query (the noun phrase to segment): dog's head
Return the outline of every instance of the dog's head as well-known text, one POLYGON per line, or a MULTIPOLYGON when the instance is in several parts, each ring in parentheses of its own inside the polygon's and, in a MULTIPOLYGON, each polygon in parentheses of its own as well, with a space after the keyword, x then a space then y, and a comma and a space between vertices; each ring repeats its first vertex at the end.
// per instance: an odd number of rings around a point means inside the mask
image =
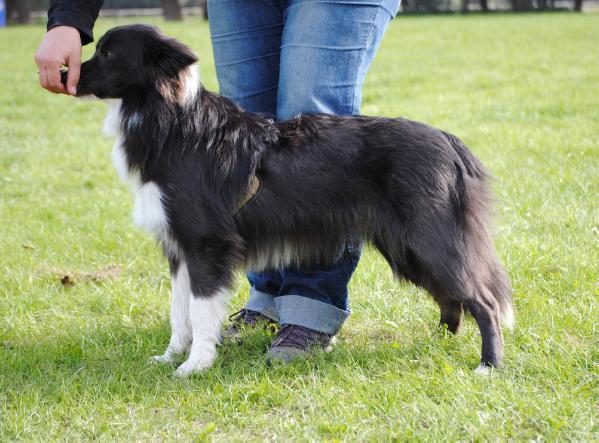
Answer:
POLYGON ((154 89, 166 96, 176 94, 177 82, 181 81, 182 75, 190 65, 198 60, 195 54, 183 44, 162 34, 157 27, 146 25, 127 25, 111 29, 98 41, 94 55, 91 59, 82 64, 80 78, 77 90, 77 96, 95 95, 100 98, 123 98, 128 94, 137 92, 142 93, 154 89))

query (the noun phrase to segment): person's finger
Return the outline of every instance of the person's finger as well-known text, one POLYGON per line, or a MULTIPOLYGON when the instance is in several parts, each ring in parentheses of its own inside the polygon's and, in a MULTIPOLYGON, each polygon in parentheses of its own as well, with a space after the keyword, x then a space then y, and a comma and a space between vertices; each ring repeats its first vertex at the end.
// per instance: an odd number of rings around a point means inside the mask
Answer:
POLYGON ((34 59, 38 69, 39 80, 40 84, 43 88, 48 89, 48 81, 45 66, 46 66, 46 62, 39 53, 39 51, 35 53, 34 59))
POLYGON ((39 70, 39 78, 40 84, 43 88, 48 89, 48 81, 46 71, 47 70, 43 67, 38 66, 39 70))
POLYGON ((48 89, 53 92, 58 93, 65 93, 66 91, 64 86, 61 82, 60 77, 60 66, 47 66, 46 70, 48 81, 48 89))
POLYGON ((79 81, 81 60, 80 55, 74 54, 68 61, 68 67, 69 67, 67 79, 67 90, 70 95, 76 95, 76 89, 79 81))

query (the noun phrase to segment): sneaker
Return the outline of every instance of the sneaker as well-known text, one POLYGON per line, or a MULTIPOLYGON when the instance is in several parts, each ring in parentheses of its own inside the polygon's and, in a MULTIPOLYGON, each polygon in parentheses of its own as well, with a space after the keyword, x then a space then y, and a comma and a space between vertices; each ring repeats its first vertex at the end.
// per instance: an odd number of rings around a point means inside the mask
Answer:
POLYGON ((223 338, 233 338, 235 339, 240 337, 242 331, 247 328, 252 328, 260 326, 264 326, 267 327, 278 323, 256 311, 245 309, 241 309, 241 310, 231 315, 229 319, 232 323, 222 334, 223 338))
POLYGON ((299 358, 302 358, 308 355, 310 350, 318 349, 322 349, 329 353, 334 342, 334 336, 297 325, 283 324, 268 350, 266 354, 267 364, 277 362, 288 363, 299 358))

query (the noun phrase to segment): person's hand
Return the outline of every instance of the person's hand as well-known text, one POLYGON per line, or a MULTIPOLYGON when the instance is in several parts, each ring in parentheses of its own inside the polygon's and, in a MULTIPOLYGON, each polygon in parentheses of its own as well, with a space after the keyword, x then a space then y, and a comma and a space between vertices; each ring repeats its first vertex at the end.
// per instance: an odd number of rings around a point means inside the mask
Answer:
POLYGON ((35 60, 38 67, 40 84, 44 88, 54 93, 61 93, 75 95, 80 73, 81 58, 82 46, 79 31, 75 28, 67 26, 58 26, 48 31, 37 50, 35 56, 35 60), (63 65, 69 67, 66 88, 61 82, 60 70, 63 65))

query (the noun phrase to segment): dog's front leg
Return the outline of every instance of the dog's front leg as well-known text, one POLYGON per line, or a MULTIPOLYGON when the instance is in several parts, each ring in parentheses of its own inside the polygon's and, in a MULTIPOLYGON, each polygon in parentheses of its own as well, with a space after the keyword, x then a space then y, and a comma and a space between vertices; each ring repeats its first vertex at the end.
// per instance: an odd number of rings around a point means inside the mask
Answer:
POLYGON ((226 317, 228 300, 230 292, 228 288, 230 282, 228 278, 223 279, 223 273, 228 275, 232 271, 214 262, 210 263, 211 260, 218 261, 213 255, 210 260, 201 260, 196 256, 187 256, 186 263, 189 274, 191 291, 189 295, 189 317, 192 333, 192 343, 188 359, 176 369, 175 376, 184 377, 212 366, 216 356, 216 346, 220 339, 221 327, 226 317))
POLYGON ((219 340, 222 323, 226 317, 226 309, 229 291, 224 288, 211 295, 198 295, 192 294, 190 298, 190 316, 193 338, 191 349, 188 359, 180 366, 176 369, 175 376, 180 377, 185 377, 193 373, 211 367, 216 357, 216 346, 219 340))
POLYGON ((180 262, 178 259, 170 258, 169 262, 172 284, 171 309, 170 313, 171 337, 167 348, 163 354, 152 357, 152 361, 170 363, 174 362, 177 356, 184 354, 189 351, 192 341, 192 331, 189 314, 190 297, 191 291, 190 280, 188 270, 185 262, 180 262))

